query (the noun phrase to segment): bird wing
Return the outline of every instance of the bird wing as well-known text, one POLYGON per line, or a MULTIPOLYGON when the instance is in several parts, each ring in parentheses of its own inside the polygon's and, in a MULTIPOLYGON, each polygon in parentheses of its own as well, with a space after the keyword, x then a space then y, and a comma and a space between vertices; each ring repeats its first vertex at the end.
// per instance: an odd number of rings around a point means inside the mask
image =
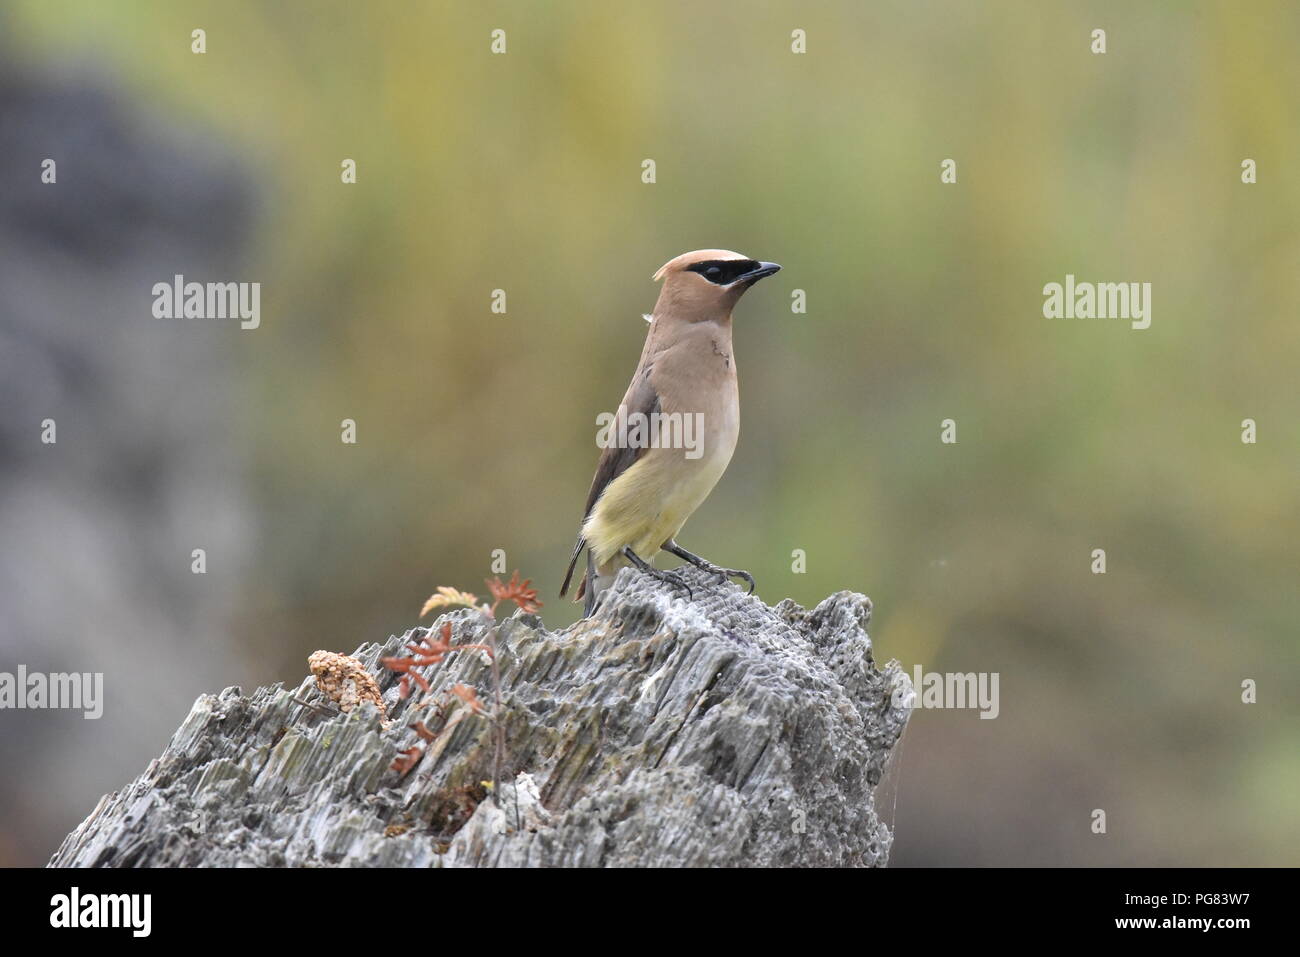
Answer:
MULTIPOLYGON (((607 486, 630 467, 647 451, 645 447, 625 448, 611 444, 603 449, 592 481, 583 515, 584 523, 607 486)), ((646 364, 643 368, 639 368, 623 399, 622 407, 629 416, 638 412, 648 416, 660 410, 660 398, 651 381, 652 364, 646 364)), ((580 529, 560 592, 561 598, 567 593, 578 558, 586 543, 580 529)))

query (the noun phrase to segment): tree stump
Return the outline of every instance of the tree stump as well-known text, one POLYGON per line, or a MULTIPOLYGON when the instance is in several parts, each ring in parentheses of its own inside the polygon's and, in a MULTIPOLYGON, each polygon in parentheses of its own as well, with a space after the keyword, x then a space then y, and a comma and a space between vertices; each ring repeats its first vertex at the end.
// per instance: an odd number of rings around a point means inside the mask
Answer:
POLYGON ((834 594, 809 611, 786 599, 774 607, 688 567, 694 599, 633 569, 623 569, 592 617, 554 633, 524 612, 502 621, 498 631, 503 757, 498 768, 490 658, 479 650, 461 650, 421 670, 432 690, 398 700, 398 676, 379 662, 450 623, 456 644, 484 642, 491 624, 468 608, 443 615, 432 627, 359 648, 354 656, 377 681, 388 714, 365 700, 338 714, 310 677, 292 692, 277 685, 244 696, 237 687, 199 698, 162 755, 125 789, 106 796, 54 854, 52 866, 884 866, 893 839, 873 800, 887 761, 906 726, 908 680, 895 661, 879 670, 867 634, 870 599, 847 591, 834 594), (458 684, 475 688, 487 715, 445 691, 458 684), (402 770, 402 754, 419 747, 413 766, 402 770))

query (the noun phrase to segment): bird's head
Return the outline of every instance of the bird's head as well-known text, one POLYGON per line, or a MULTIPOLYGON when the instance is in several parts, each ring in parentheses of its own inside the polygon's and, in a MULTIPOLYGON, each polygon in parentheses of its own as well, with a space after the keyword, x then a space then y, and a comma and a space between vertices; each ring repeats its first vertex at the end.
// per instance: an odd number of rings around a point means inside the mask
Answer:
POLYGON ((722 319, 730 315, 732 308, 747 289, 759 280, 780 270, 781 266, 775 263, 754 260, 732 250, 706 249, 685 253, 669 261, 656 272, 653 279, 665 281, 655 311, 657 315, 669 312, 675 316, 693 321, 722 319))

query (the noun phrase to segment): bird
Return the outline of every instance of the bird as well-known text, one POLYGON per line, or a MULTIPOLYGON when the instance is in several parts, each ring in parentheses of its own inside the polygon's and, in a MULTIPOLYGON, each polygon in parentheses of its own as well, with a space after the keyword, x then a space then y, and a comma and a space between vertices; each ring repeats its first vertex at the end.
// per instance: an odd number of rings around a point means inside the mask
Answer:
POLYGON ((605 415, 609 431, 589 489, 580 529, 560 591, 565 597, 584 547, 588 563, 573 600, 584 600, 584 617, 592 614, 598 599, 620 568, 629 564, 692 595, 688 582, 677 572, 657 570, 649 561, 662 549, 726 581, 736 577, 747 582, 751 594, 756 584, 750 572, 721 567, 683 548, 675 540, 686 521, 711 492, 731 460, 739 435, 739 392, 732 342, 732 312, 742 295, 758 281, 779 271, 782 266, 723 249, 701 249, 682 254, 666 262, 651 278, 662 283, 640 359, 617 413, 605 415))

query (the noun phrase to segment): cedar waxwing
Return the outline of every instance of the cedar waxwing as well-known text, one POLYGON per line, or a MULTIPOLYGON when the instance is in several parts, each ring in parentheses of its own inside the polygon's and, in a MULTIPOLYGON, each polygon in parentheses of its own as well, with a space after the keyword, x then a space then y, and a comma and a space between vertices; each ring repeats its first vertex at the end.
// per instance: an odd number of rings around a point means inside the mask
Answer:
POLYGON ((731 251, 713 249, 688 252, 666 263, 652 278, 663 281, 639 363, 617 413, 608 417, 609 432, 587 498, 584 518, 560 592, 564 597, 583 547, 588 549, 587 569, 574 600, 585 598, 584 615, 590 615, 600 594, 625 562, 691 593, 680 575, 654 569, 649 562, 661 548, 721 578, 744 578, 752 592, 756 583, 748 572, 718 566, 680 547, 674 539, 688 518, 709 494, 729 464, 737 441, 739 425, 737 375, 732 350, 732 309, 749 286, 782 268, 778 264, 753 260, 731 251))

